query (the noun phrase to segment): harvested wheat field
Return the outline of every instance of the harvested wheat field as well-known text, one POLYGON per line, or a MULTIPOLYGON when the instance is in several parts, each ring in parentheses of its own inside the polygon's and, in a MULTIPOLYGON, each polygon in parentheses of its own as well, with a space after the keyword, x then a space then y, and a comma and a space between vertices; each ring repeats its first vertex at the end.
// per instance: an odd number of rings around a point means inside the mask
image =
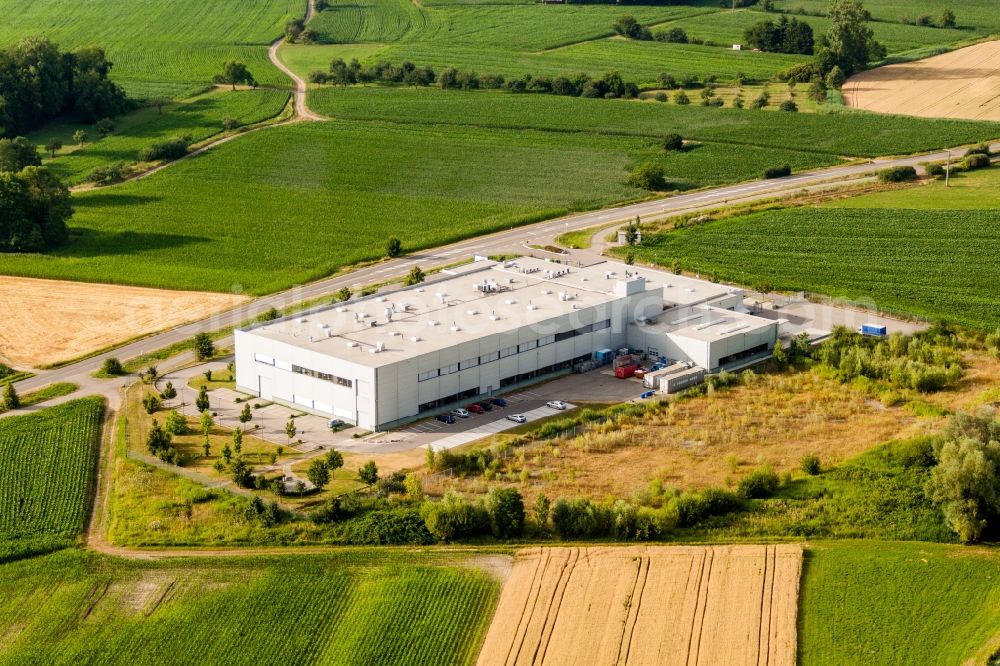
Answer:
POLYGON ((243 302, 247 298, 239 295, 165 290, 122 286, 0 276, 0 311, 7 313, 0 327, 0 358, 10 365, 36 367, 75 358, 125 340, 195 320, 243 302))
POLYGON ((520 551, 505 586, 479 658, 479 666, 530 664, 592 664, 679 665, 794 665, 796 660, 796 621, 802 550, 798 545, 745 546, 536 548, 520 551))
POLYGON ((864 72, 849 79, 843 88, 846 105, 870 111, 926 117, 955 118, 1000 121, 1000 41, 990 41, 918 61, 887 66, 864 72))

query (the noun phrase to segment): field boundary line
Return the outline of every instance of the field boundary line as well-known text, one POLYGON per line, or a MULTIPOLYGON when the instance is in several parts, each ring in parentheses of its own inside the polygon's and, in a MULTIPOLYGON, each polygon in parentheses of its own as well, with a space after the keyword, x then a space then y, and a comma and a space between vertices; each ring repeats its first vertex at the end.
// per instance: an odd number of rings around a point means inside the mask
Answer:
POLYGON ((104 423, 102 430, 99 446, 96 474, 94 481, 94 491, 87 523, 83 536, 84 543, 88 546, 100 550, 95 545, 104 543, 104 531, 106 527, 111 489, 111 469, 114 463, 114 441, 118 426, 118 421, 121 416, 119 411, 111 410, 105 397, 104 423))
POLYGON ((536 560, 530 588, 520 615, 513 639, 509 647, 504 664, 515 664, 523 647, 531 620, 537 608, 538 598, 541 593, 541 582, 551 557, 551 549, 541 548, 539 552, 539 556, 536 560))
POLYGON ((630 596, 630 605, 623 626, 618 648, 617 664, 627 665, 635 628, 641 609, 642 599, 652 559, 648 556, 640 556, 639 563, 630 596), (624 648, 624 659, 622 653, 624 648))
POLYGON ((770 661, 770 643, 773 614, 772 610, 774 582, 776 571, 776 547, 764 545, 764 559, 761 590, 761 601, 759 619, 757 649, 757 666, 766 666, 770 661))
POLYGON ((554 629, 569 580, 580 558, 580 547, 573 547, 568 555, 563 565, 558 579, 553 591, 549 606, 542 629, 538 644, 535 649, 532 660, 532 664, 540 664, 544 662, 544 658, 554 629))
POLYGON ((706 550, 699 579, 698 593, 693 621, 688 653, 688 663, 692 666, 697 666, 699 659, 700 645, 704 627, 704 621, 707 609, 715 549, 711 547, 706 550))

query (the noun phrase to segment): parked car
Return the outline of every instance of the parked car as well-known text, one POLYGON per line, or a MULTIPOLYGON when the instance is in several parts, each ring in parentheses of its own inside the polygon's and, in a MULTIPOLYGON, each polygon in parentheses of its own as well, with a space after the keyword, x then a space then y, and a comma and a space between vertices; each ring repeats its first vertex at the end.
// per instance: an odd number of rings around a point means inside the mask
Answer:
POLYGON ((492 403, 487 400, 486 400, 476 403, 480 406, 486 411, 491 411, 493 407, 492 403))
POLYGON ((336 430, 342 428, 346 426, 346 424, 343 420, 339 419, 330 419, 328 422, 328 428, 336 430))
POLYGON ((477 402, 472 404, 468 405, 466 409, 473 414, 483 414, 485 410, 477 402))
POLYGON ((462 408, 456 408, 451 411, 451 415, 456 416, 460 418, 467 418, 471 415, 468 411, 462 408))
POLYGON ((507 406, 507 401, 502 398, 496 397, 489 400, 494 405, 502 408, 507 406))
POLYGON ((448 414, 438 414, 436 417, 437 420, 442 422, 446 424, 452 424, 456 422, 455 416, 448 414))
POLYGON ((554 400, 546 403, 547 407, 558 410, 564 410, 568 408, 568 404, 560 400, 554 400))
POLYGON ((511 414, 506 417, 507 419, 517 423, 525 423, 527 420, 526 416, 522 414, 511 414))

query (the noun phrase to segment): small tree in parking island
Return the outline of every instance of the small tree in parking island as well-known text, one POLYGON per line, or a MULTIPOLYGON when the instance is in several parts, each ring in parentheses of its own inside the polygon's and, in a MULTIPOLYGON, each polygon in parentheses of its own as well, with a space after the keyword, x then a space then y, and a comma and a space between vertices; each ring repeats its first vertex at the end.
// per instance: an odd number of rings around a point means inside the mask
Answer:
POLYGON ((249 403, 245 403, 241 412, 239 416, 239 421, 244 424, 250 422, 252 418, 251 408, 249 403))
POLYGON ((316 458, 312 461, 307 471, 307 477, 312 484, 318 489, 322 489, 330 482, 330 472, 324 460, 316 458))
POLYGON ((353 294, 351 290, 347 287, 343 287, 336 292, 334 298, 335 302, 343 302, 349 300, 353 294))
POLYGON ((210 406, 209 397, 207 391, 207 386, 203 385, 200 389, 195 402, 195 405, 199 412, 204 412, 208 410, 210 406))
POLYGON ((197 360, 202 361, 212 358, 215 354, 214 344, 210 336, 203 332, 198 334, 193 338, 192 347, 197 360))
POLYGON ((378 480, 378 471, 375 461, 369 460, 358 470, 358 479, 368 485, 374 485, 378 480))
POLYGON ((161 394, 164 400, 171 400, 177 396, 177 392, 173 385, 171 381, 167 381, 161 394))
POLYGON ((399 257, 402 253, 402 243, 397 237, 391 237, 387 243, 387 255, 391 258, 399 257))

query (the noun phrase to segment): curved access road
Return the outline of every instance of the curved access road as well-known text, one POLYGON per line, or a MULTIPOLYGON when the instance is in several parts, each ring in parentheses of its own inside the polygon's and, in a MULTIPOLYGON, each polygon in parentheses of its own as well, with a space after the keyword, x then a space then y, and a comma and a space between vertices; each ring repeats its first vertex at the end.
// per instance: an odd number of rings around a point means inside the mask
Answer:
MULTIPOLYGON (((307 121, 322 121, 327 119, 311 111, 307 103, 307 82, 282 62, 278 55, 279 48, 285 41, 283 37, 272 43, 268 51, 268 56, 272 64, 290 78, 294 84, 294 114, 288 122, 307 121)), ((305 20, 307 24, 315 15, 315 0, 308 0, 307 9, 305 20)))

